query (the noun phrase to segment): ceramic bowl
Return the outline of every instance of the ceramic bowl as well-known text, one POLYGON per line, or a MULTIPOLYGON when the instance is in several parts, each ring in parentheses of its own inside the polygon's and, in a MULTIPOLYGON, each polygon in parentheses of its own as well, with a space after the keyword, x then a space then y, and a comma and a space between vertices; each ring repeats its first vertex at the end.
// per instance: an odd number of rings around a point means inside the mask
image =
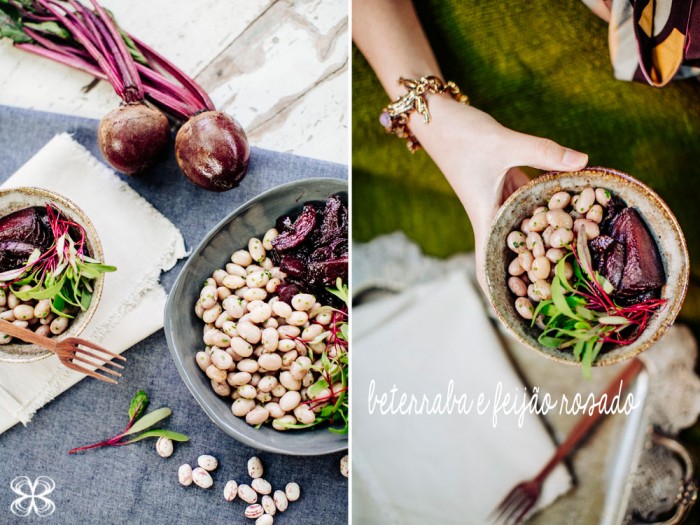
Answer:
POLYGON ((171 291, 167 302, 165 316, 165 333, 172 357, 184 383, 209 417, 224 431, 239 441, 258 449, 279 453, 295 455, 320 455, 347 449, 347 435, 335 434, 324 428, 280 432, 266 425, 256 429, 231 413, 232 400, 218 397, 212 389, 209 378, 201 371, 195 361, 196 352, 203 349, 202 335, 203 323, 195 314, 194 308, 204 280, 212 275, 212 271, 224 267, 233 252, 247 246, 250 237, 262 238, 265 232, 274 225, 277 218, 294 210, 299 210, 306 201, 323 201, 333 194, 347 194, 347 181, 332 179, 308 179, 283 185, 268 191, 251 200, 233 212, 209 232, 192 254, 184 266, 171 291))
POLYGON ((607 189, 624 200, 628 206, 635 207, 646 223, 657 244, 664 264, 667 280, 661 291, 661 297, 668 301, 664 308, 655 314, 644 331, 633 344, 613 348, 599 355, 593 366, 610 365, 634 357, 647 349, 661 337, 679 313, 687 290, 689 275, 689 262, 686 241, 677 220, 665 202, 650 188, 638 180, 626 174, 606 168, 588 168, 578 172, 566 172, 546 174, 533 180, 516 191, 501 207, 490 230, 486 246, 485 273, 488 296, 499 318, 513 335, 525 345, 556 361, 569 364, 580 364, 569 351, 547 348, 538 343, 539 330, 520 317, 514 307, 515 298, 507 285, 507 266, 513 257, 513 252, 506 247, 506 237, 512 230, 518 230, 522 220, 530 216, 533 209, 546 204, 551 196, 558 191, 578 192, 588 186, 607 189))
MULTIPOLYGON (((86 235, 86 244, 92 257, 98 260, 104 260, 102 246, 96 231, 92 223, 85 213, 73 202, 57 193, 43 189, 30 187, 21 187, 10 189, 0 190, 0 214, 4 216, 27 207, 43 207, 48 203, 55 207, 66 217, 84 228, 86 235)), ((17 363, 24 363, 36 361, 51 356, 52 353, 36 345, 17 342, 15 338, 12 343, 5 345, 0 345, 0 362, 17 363)), ((76 337, 82 332, 93 316, 99 302, 103 290, 104 274, 94 281, 94 291, 91 303, 87 310, 76 315, 66 331, 56 338, 76 337)))

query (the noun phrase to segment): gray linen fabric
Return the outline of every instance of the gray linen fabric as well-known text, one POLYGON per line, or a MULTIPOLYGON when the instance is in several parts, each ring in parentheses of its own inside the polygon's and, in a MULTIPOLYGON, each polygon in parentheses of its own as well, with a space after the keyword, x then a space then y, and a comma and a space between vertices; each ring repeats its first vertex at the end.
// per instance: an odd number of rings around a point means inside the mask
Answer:
MULTIPOLYGON (((117 387, 87 378, 40 410, 26 428, 20 424, 0 436, 0 524, 232 524, 254 523, 242 516, 246 505, 238 499, 228 504, 221 495, 227 479, 248 482, 246 459, 257 454, 265 465, 265 478, 282 490, 287 482, 297 481, 303 496, 284 513, 275 515, 275 525, 329 525, 347 523, 347 480, 339 473, 340 454, 311 458, 299 458, 258 452, 241 444, 218 429, 206 416, 182 382, 172 362, 162 330, 125 352, 128 359, 125 376, 117 387), (166 460, 156 455, 153 439, 120 448, 104 448, 69 457, 68 449, 102 440, 119 432, 126 424, 129 401, 138 388, 146 390, 154 408, 167 405, 174 411, 163 427, 187 433, 192 441, 176 445, 175 454, 166 460), (55 513, 45 517, 17 517, 10 512, 11 503, 18 497, 9 486, 16 476, 27 476, 32 480, 43 475, 55 480, 55 489, 47 497, 55 503, 55 513), (214 487, 209 490, 178 485, 177 466, 186 462, 194 465, 199 454, 214 454, 221 464, 213 474, 214 487)), ((188 248, 194 248, 207 231, 232 210, 261 192, 288 181, 313 177, 347 178, 347 167, 253 148, 249 173, 238 189, 218 195, 190 185, 178 169, 171 150, 164 161, 141 178, 125 178, 129 184, 181 229, 188 248)), ((101 160, 95 140, 96 121, 0 106, 0 180, 5 180, 57 133, 68 132, 101 160)), ((182 262, 161 279, 168 291, 182 266, 182 262)))

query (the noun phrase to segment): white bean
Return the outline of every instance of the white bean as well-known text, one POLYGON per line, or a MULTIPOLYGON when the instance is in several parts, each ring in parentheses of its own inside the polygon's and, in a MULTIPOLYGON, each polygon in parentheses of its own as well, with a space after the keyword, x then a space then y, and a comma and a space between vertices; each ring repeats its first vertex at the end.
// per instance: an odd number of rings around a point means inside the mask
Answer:
POLYGON ((269 415, 268 410, 261 406, 258 406, 246 414, 245 418, 247 423, 252 426, 255 426, 264 423, 268 419, 269 415))
POLYGON ((527 287, 524 282, 520 278, 516 277, 510 277, 508 280, 508 285, 511 291, 517 296, 522 297, 526 295, 527 291, 527 287))
POLYGON ((307 404, 300 404, 293 411, 295 416, 300 423, 305 424, 310 424, 314 422, 317 417, 307 404))
POLYGON ((585 218, 599 224, 602 222, 603 216, 603 207, 599 204, 594 204, 591 208, 587 213, 585 218))
POLYGON ((238 485, 238 494, 239 498, 248 503, 253 504, 257 502, 257 494, 249 485, 245 484, 238 485))
POLYGON ((283 512, 287 510, 288 506, 288 500, 286 495, 284 491, 280 490, 276 490, 273 495, 273 499, 278 511, 283 512))
POLYGON ((261 478, 264 472, 263 466, 261 461, 258 457, 254 456, 249 459, 247 463, 247 467, 248 473, 251 478, 256 479, 261 478))
POLYGON ((548 277, 551 267, 550 260, 543 256, 535 259, 532 266, 532 273, 536 280, 546 279, 548 277))
POLYGON ((244 516, 248 518, 255 519, 260 517, 264 515, 264 510, 261 505, 256 503, 257 504, 252 504, 247 507, 244 512, 244 516))
POLYGON ((266 256, 266 252, 260 240, 256 238, 250 238, 248 245, 248 250, 253 260, 257 262, 262 262, 266 256))
POLYGON ((161 436, 156 442, 155 448, 159 456, 166 458, 171 456, 174 450, 173 441, 167 437, 161 436))
POLYGON ((298 484, 294 482, 287 484, 285 488, 285 494, 288 500, 293 502, 298 500, 300 496, 300 488, 298 484))
POLYGON ((236 480, 229 480, 226 484, 224 488, 223 495, 224 493, 224 499, 229 502, 234 500, 237 496, 237 492, 238 486, 236 480))
POLYGON ((602 188, 597 188, 595 191, 595 197, 597 202, 602 206, 606 206, 611 199, 611 194, 609 190, 602 188))
POLYGON ((263 288, 249 288, 243 292, 242 295, 243 298, 248 301, 259 300, 264 300, 267 296, 267 291, 263 288))
POLYGON ((209 324, 213 324, 217 319, 222 312, 222 308, 220 304, 217 303, 210 308, 205 310, 203 314, 202 319, 205 323, 209 324))
POLYGON ((528 298, 535 302, 539 302, 540 298, 536 291, 534 283, 532 283, 528 285, 527 294, 528 298))
POLYGON ((262 495, 266 495, 272 493, 272 487, 270 483, 266 480, 262 478, 255 478, 251 483, 252 488, 257 492, 262 495))
POLYGON ((214 456, 205 454, 206 455, 200 455, 197 460, 198 465, 202 468, 210 472, 215 470, 218 466, 218 460, 214 456))
POLYGON ((268 371, 275 371, 279 370, 282 366, 282 357, 277 353, 267 353, 261 355, 258 359, 258 363, 261 369, 268 371))
POLYGON ((216 288, 213 284, 212 286, 206 286, 201 290, 200 295, 200 300, 202 307, 206 310, 210 308, 216 304, 218 298, 216 288))
POLYGON ((574 236, 573 231, 565 229, 560 228, 555 230, 552 233, 550 237, 551 246, 555 248, 561 248, 569 246, 573 240, 574 236))
POLYGON ((534 214, 529 223, 529 227, 530 233, 543 231, 548 225, 546 211, 539 211, 538 213, 534 214))
POLYGON ((267 304, 263 304, 250 312, 250 318, 253 322, 258 324, 263 323, 272 315, 272 308, 267 304))
POLYGON ((596 198, 595 192, 592 187, 588 187, 581 191, 581 192, 574 207, 577 212, 582 214, 586 214, 590 209, 595 202, 596 198))
POLYGON ((507 245, 510 249, 516 253, 521 253, 527 250, 525 242, 527 237, 521 232, 517 231, 513 231, 508 235, 507 240, 507 245))
POLYGON ((585 230, 587 239, 590 240, 594 239, 600 235, 600 229, 597 223, 591 220, 585 219, 577 219, 574 224, 574 230, 577 234, 582 227, 585 230))
POLYGON ((246 281, 246 285, 250 288, 264 288, 269 281, 270 277, 269 273, 265 271, 259 271, 251 273, 247 276, 246 281))
POLYGON ((193 472, 192 467, 188 464, 182 464, 178 469, 178 479, 180 484, 184 486, 188 486, 192 484, 193 480, 193 472))
POLYGON ((272 515, 268 514, 263 514, 263 515, 256 519, 255 525, 273 525, 274 521, 274 519, 272 515))
POLYGON ((269 327, 262 330, 261 341, 264 349, 269 352, 273 352, 278 349, 279 338, 279 334, 276 328, 269 327))
POLYGON ((237 290, 241 288, 247 284, 247 280, 241 276, 235 275, 228 275, 223 281, 223 285, 228 289, 233 290, 237 290))
POLYGON ((282 301, 276 301, 272 306, 273 312, 278 316, 283 318, 287 318, 292 312, 292 307, 288 304, 282 301))
POLYGON ((278 402, 270 402, 266 404, 265 403, 265 407, 268 411, 271 417, 275 419, 281 418, 285 415, 285 411, 280 408, 278 402))
POLYGON ((212 350, 211 359, 212 363, 218 368, 222 370, 226 370, 230 369, 233 365, 233 361, 232 357, 228 353, 224 351, 219 349, 212 350))
POLYGON ((549 201, 548 206, 550 210, 565 209, 569 204, 571 200, 571 195, 565 191, 561 191, 556 193, 551 197, 549 201))
POLYGON ((292 391, 296 391, 300 390, 301 386, 301 382, 293 377, 289 371, 283 371, 280 375, 279 380, 282 386, 292 391))
POLYGON ((277 511, 275 503, 272 497, 266 494, 261 499, 261 503, 264 510, 269 516, 273 516, 277 511))
POLYGON ((244 268, 253 263, 253 259, 250 253, 246 250, 238 250, 232 254, 231 258, 231 262, 235 264, 244 268))
POLYGON ((51 322, 50 327, 51 333, 55 335, 59 335, 65 331, 68 326, 68 322, 69 322, 68 318, 64 317, 58 317, 51 322))
POLYGON ((302 326, 308 322, 308 314, 303 311, 294 311, 286 320, 289 325, 294 326, 302 326))
POLYGON ((279 404, 280 408, 286 412, 292 411, 298 406, 301 401, 301 396, 299 392, 294 390, 290 390, 281 397, 279 404))
POLYGON ((561 209, 556 209, 547 212, 547 220, 549 224, 554 228, 562 228, 571 229, 573 222, 573 220, 570 214, 565 211, 561 209))
POLYGON ((532 232, 527 236, 526 243, 527 249, 531 251, 536 260, 536 258, 544 256, 545 252, 544 244, 542 239, 538 232, 532 232))
POLYGON ((566 252, 559 248, 551 248, 547 250, 546 255, 545 255, 550 262, 554 265, 561 259, 565 256, 566 252))
POLYGON ((231 389, 228 383, 224 382, 217 382, 212 379, 211 384, 212 388, 216 394, 222 397, 229 397, 231 394, 231 389))
MULTIPOLYGON (((534 261, 534 256, 530 251, 526 251, 518 254, 517 258, 520 263, 520 265, 524 271, 530 271, 532 266, 532 262, 534 261)), ((510 274, 513 275, 515 274, 510 274)))
POLYGON ((259 368, 259 364, 258 366, 257 360, 246 358, 237 363, 237 368, 243 372, 247 372, 251 374, 255 373, 259 368))
POLYGON ((241 386, 248 384, 251 380, 251 373, 247 372, 235 372, 237 373, 228 374, 227 379, 227 383, 232 386, 236 387, 241 386))
POLYGON ((234 401, 231 408, 233 415, 240 417, 244 417, 251 411, 255 408, 255 401, 241 397, 235 400, 234 401))
POLYGON ((46 318, 50 314, 51 310, 51 299, 43 299, 38 302, 34 308, 34 317, 39 319, 46 318))
POLYGON ((195 357, 197 364, 202 371, 206 371, 206 370, 212 363, 210 355, 206 352, 202 351, 198 351, 195 357))
POLYGON ((547 248, 551 247, 551 235, 554 230, 553 226, 549 226, 541 233, 545 248, 547 248))
POLYGON ((218 368, 213 364, 206 368, 205 372, 208 377, 213 380, 219 383, 225 382, 227 378, 227 372, 218 368))
POLYGON ((213 480, 210 474, 204 469, 200 467, 195 467, 192 472, 192 477, 195 484, 202 488, 209 489, 213 484, 213 480))
POLYGON ((255 345, 259 343, 261 339, 262 335, 262 331, 260 328, 249 322, 239 322, 237 325, 237 330, 240 337, 244 339, 251 344, 255 345))
POLYGON ((272 242, 279 234, 278 229, 272 228, 267 231, 263 237, 262 244, 263 242, 263 247, 267 250, 272 250, 273 248, 272 242))
POLYGON ((314 296, 309 294, 297 294, 291 299, 291 304, 294 309, 300 311, 307 311, 311 309, 314 305, 316 301, 314 296))
POLYGON ((237 388, 237 391, 242 398, 254 400, 257 394, 257 391, 255 387, 249 384, 243 385, 237 388))
MULTIPOLYGON (((524 254, 518 254, 520 255, 511 261, 508 267, 508 274, 512 276, 518 276, 524 274, 525 270, 520 263, 519 256, 524 254)), ((522 252, 525 253, 530 253, 528 252, 522 252)))
POLYGON ((534 287, 534 291, 537 296, 542 300, 551 299, 551 287, 550 283, 545 280, 541 279, 533 283, 534 287))

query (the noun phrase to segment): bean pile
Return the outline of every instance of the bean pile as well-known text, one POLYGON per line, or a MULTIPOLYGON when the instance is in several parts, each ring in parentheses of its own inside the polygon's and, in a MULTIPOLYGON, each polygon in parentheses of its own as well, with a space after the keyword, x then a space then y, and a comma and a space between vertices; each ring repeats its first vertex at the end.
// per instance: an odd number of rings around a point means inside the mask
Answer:
POLYGON ((196 363, 211 381, 212 388, 219 396, 233 399, 231 410, 234 415, 245 419, 248 424, 257 426, 270 421, 275 430, 286 430, 291 425, 313 423, 318 413, 344 390, 342 383, 335 383, 326 388, 308 389, 323 377, 321 355, 324 351, 332 360, 343 351, 342 346, 327 342, 333 311, 330 307, 321 305, 313 295, 302 293, 295 294, 289 304, 281 300, 275 292, 286 276, 267 254, 279 232, 272 227, 261 239, 250 238, 247 249, 235 251, 225 269, 217 269, 205 282, 195 306, 195 314, 204 321, 203 340, 206 348, 196 353, 196 363))
MULTIPOLYGON (((515 301, 515 309, 524 319, 531 320, 534 313, 534 303, 551 298, 551 282, 556 264, 572 250, 572 242, 579 229, 584 228, 589 242, 600 235, 600 225, 604 216, 604 210, 611 198, 611 193, 603 188, 586 187, 579 193, 572 196, 569 192, 561 191, 553 194, 547 205, 534 208, 531 217, 523 219, 519 230, 512 231, 507 238, 507 247, 517 255, 508 266, 508 288, 518 297, 515 301)), ((565 276, 568 281, 573 277, 573 265, 569 262, 565 262, 565 276)))
MULTIPOLYGON (((262 477, 264 472, 261 460, 256 457, 251 457, 247 462, 248 474, 251 479, 250 484, 239 484, 233 479, 226 483, 223 490, 224 499, 229 502, 233 501, 238 498, 248 504, 244 512, 245 517, 256 520, 255 525, 272 525, 274 520, 273 516, 278 512, 285 512, 290 502, 297 501, 300 497, 300 487, 296 482, 287 483, 284 490, 273 490, 272 485, 262 477), (257 496, 261 496, 259 504, 257 496)), ((178 469, 178 481, 184 486, 188 486, 193 483, 201 488, 208 489, 213 486, 213 479, 210 473, 218 468, 218 460, 210 455, 200 455, 197 460, 198 466, 193 469, 189 464, 183 464, 178 469)))
MULTIPOLYGON (((0 288, 0 318, 22 328, 30 328, 37 334, 48 337, 61 334, 68 328, 70 321, 69 317, 58 316, 51 312, 51 299, 21 301, 17 296, 0 288)), ((0 332, 0 345, 8 344, 14 339, 6 334, 0 332)), ((18 291, 24 292, 33 288, 31 285, 23 285, 18 291)))

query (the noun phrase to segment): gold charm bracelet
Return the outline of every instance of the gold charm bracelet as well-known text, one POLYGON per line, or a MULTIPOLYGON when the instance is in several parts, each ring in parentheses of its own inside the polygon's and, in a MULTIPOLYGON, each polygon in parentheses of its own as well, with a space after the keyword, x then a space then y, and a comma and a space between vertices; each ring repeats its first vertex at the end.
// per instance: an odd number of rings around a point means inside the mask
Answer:
POLYGON ((398 82, 408 90, 406 94, 384 108, 379 119, 386 131, 406 140, 408 149, 413 153, 420 148, 420 144, 408 127, 410 113, 417 110, 423 117, 425 124, 429 123, 431 119, 426 98, 427 94, 448 94, 455 100, 469 106, 469 99, 454 82, 450 81, 446 83, 436 76, 426 76, 416 80, 406 79, 401 77, 398 82))

